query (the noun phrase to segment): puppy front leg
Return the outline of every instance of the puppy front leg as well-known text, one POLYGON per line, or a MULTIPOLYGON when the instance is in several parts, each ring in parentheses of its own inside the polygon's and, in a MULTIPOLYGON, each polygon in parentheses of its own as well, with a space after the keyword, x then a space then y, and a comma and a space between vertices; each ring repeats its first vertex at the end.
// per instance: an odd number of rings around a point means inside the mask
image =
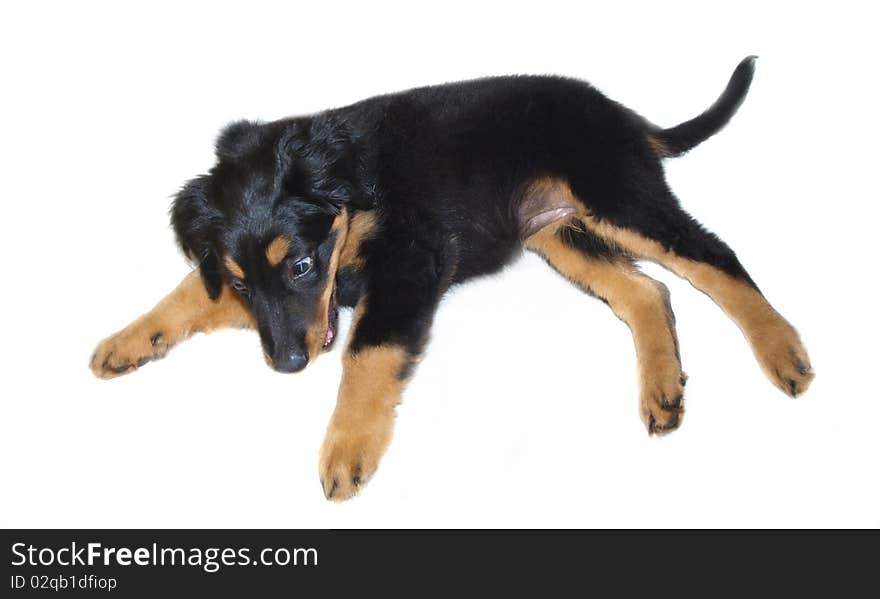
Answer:
POLYGON ((400 403, 405 371, 411 359, 406 350, 400 346, 389 344, 363 348, 355 353, 347 352, 344 358, 344 370, 336 408, 329 424, 320 457, 320 476, 325 495, 330 500, 341 501, 354 495, 376 470, 392 436, 396 405, 400 403))
POLYGON ((343 358, 343 373, 336 407, 329 424, 324 442, 320 452, 319 473, 325 496, 333 501, 341 501, 355 495, 374 473, 392 437, 396 406, 401 400, 402 391, 426 339, 440 293, 440 285, 434 281, 423 281, 417 288, 410 288, 406 282, 385 282, 379 287, 388 291, 381 296, 373 294, 361 300, 356 308, 352 330, 343 358))
POLYGON ((94 374, 100 378, 110 378, 131 372, 148 362, 163 357, 171 347, 198 332, 208 332, 223 328, 254 328, 253 317, 237 293, 224 284, 216 301, 210 298, 203 284, 198 270, 194 270, 167 296, 151 310, 120 331, 99 343, 91 359, 90 366, 94 374))

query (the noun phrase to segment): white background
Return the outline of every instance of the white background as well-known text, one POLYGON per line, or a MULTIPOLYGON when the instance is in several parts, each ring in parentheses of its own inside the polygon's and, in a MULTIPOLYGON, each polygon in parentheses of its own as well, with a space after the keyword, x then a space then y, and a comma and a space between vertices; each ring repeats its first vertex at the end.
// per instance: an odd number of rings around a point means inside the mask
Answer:
POLYGON ((762 527, 880 526, 880 419, 874 253, 877 225, 876 20, 868 3, 835 2, 822 11, 806 3, 615 3, 613 9, 541 1, 522 4, 375 5, 224 3, 32 3, 4 6, 0 16, 3 312, 0 525, 28 527, 762 527), (670 286, 688 383, 686 417, 680 430, 665 438, 649 438, 638 418, 634 351, 628 330, 604 305, 578 292, 530 254, 500 275, 457 288, 442 302, 428 351, 398 411, 396 435, 378 473, 360 497, 341 505, 325 502, 318 482, 317 452, 336 397, 342 344, 298 376, 277 374, 265 367, 255 333, 236 331, 195 338, 135 374, 107 382, 94 379, 86 365, 95 343, 152 306, 188 272, 167 224, 169 197, 189 178, 211 167, 213 136, 227 122, 240 117, 270 119, 343 105, 373 94, 498 73, 557 73, 588 79, 613 98, 667 127, 693 116, 713 102, 739 59, 760 54, 753 90, 727 130, 667 168, 671 184, 689 210, 733 247, 772 303, 801 331, 818 375, 804 398, 788 400, 764 378, 739 331, 707 298, 663 270, 647 269, 670 286))

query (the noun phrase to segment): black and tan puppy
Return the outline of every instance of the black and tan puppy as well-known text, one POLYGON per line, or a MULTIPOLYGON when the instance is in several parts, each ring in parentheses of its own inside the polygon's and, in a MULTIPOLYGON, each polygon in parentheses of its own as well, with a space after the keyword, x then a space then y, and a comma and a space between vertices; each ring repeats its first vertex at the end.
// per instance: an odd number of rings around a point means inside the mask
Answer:
POLYGON ((217 164, 207 173, 188 182, 173 202, 172 222, 183 250, 200 267, 149 313, 98 346, 91 367, 102 378, 132 371, 192 334, 227 327, 253 327, 259 331, 266 361, 280 372, 299 372, 336 338, 338 306, 355 307, 352 330, 344 351, 344 370, 337 403, 320 456, 320 476, 326 496, 337 501, 352 496, 373 475, 392 435, 394 408, 426 342, 438 302, 450 286, 501 269, 527 247, 585 291, 605 301, 632 330, 639 362, 640 412, 649 433, 665 433, 679 426, 682 417, 684 377, 667 289, 634 266, 638 259, 652 260, 683 277, 712 298, 740 326, 765 374, 784 392, 794 397, 807 389, 813 376, 808 355, 795 330, 766 300, 729 247, 688 215, 666 184, 661 160, 686 152, 723 128, 744 98, 753 76, 753 58, 739 64, 722 96, 702 115, 670 129, 659 128, 581 81, 555 77, 501 77, 418 89, 374 98, 319 114, 267 123, 239 122, 226 127, 217 141, 217 164))

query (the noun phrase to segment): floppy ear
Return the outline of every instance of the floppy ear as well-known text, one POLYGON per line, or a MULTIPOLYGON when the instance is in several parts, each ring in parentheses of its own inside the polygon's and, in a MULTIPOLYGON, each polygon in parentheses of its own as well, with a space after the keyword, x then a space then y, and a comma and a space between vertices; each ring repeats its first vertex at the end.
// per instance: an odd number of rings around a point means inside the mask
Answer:
POLYGON ((215 144, 216 156, 221 159, 234 159, 239 158, 257 147, 261 139, 261 123, 247 120, 240 120, 228 124, 220 133, 215 144))
POLYGON ((203 282, 211 299, 217 299, 222 289, 223 277, 213 239, 217 226, 223 215, 208 202, 207 191, 208 176, 204 175, 189 181, 174 198, 171 211, 171 221, 179 244, 185 254, 192 260, 198 264, 203 282))
POLYGON ((309 198, 328 204, 337 212, 346 204, 363 209, 372 208, 372 199, 369 193, 371 186, 366 173, 363 153, 359 151, 359 137, 350 126, 335 115, 322 114, 314 117, 305 123, 297 123, 290 127, 281 142, 278 150, 284 154, 284 159, 293 162, 291 174, 306 185, 309 198))
POLYGON ((219 264, 219 260, 216 254, 212 251, 204 256, 199 264, 201 278, 209 296, 213 300, 218 299, 222 291, 223 277, 219 264))

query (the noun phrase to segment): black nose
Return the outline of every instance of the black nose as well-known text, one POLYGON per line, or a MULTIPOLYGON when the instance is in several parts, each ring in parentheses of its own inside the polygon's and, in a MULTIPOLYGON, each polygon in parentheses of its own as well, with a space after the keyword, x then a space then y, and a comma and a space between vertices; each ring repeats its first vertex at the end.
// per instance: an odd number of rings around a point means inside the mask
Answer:
POLYGON ((301 353, 295 352, 291 352, 285 355, 276 357, 273 361, 275 370, 286 373, 291 373, 301 371, 308 364, 308 356, 301 353))

